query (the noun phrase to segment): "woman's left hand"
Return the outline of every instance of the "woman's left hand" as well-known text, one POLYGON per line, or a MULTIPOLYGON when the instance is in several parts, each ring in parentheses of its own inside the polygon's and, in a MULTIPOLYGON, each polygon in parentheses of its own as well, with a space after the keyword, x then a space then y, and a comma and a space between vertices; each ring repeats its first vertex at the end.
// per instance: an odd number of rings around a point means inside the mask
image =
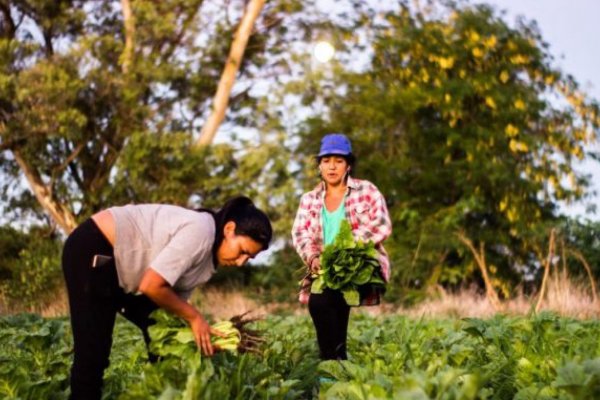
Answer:
POLYGON ((310 269, 311 274, 315 275, 320 271, 321 265, 320 261, 320 257, 315 257, 312 261, 309 269, 310 269))

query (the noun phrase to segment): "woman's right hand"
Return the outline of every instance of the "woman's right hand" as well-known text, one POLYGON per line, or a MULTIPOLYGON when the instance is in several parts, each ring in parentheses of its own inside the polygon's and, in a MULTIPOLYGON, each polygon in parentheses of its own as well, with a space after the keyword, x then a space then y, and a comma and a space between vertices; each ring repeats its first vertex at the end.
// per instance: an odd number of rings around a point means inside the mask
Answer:
POLYGON ((312 261, 309 269, 311 274, 315 275, 319 272, 321 265, 320 261, 320 257, 315 257, 312 261))
POLYGON ((195 339, 197 345, 201 350, 204 355, 211 356, 215 353, 211 342, 211 327, 203 317, 199 313, 196 318, 195 318, 190 322, 190 326, 194 335, 195 339))

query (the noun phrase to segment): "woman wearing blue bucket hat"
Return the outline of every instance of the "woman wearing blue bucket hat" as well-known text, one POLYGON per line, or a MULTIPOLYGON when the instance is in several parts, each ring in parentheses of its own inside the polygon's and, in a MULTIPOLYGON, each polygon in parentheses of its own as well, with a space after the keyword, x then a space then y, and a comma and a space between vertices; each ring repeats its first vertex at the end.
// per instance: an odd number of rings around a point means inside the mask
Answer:
MULTIPOLYGON (((346 348, 348 322, 350 309, 341 292, 326 288, 320 294, 310 293, 311 280, 310 275, 320 271, 320 257, 324 247, 333 242, 339 230, 341 222, 345 219, 350 223, 354 238, 365 242, 372 241, 376 246, 383 279, 387 282, 390 276, 390 263, 382 243, 391 233, 391 223, 384 198, 375 185, 368 181, 356 179, 351 176, 355 160, 350 140, 343 134, 334 133, 323 136, 317 159, 321 181, 315 189, 303 194, 292 229, 293 245, 308 269, 298 300, 307 305, 315 327, 321 358, 325 360, 332 359, 347 359, 346 348)), ((379 304, 380 293, 376 291, 361 292, 361 305, 372 305, 379 304)))

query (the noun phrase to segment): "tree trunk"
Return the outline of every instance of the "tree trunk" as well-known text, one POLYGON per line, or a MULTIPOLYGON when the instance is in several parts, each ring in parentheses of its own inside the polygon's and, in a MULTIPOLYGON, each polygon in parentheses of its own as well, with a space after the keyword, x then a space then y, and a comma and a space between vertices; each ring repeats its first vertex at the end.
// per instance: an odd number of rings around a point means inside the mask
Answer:
POLYGON ((131 8, 130 0, 121 0, 122 12, 124 24, 125 40, 125 45, 121 57, 121 65, 122 71, 125 75, 129 72, 133 57, 135 34, 135 20, 131 8))
MULTIPOLYGON (((68 235, 77 225, 76 219, 74 215, 70 210, 55 199, 52 194, 52 184, 46 185, 37 170, 29 165, 22 155, 19 150, 12 149, 16 161, 23 172, 36 198, 45 211, 48 212, 53 221, 68 235)), ((122 72, 126 75, 129 71, 133 60, 135 29, 135 20, 131 8, 130 0, 121 0, 122 11, 124 23, 125 39, 125 43, 121 59, 122 72)), ((76 156, 81 148, 73 153, 72 157, 76 156)), ((68 159, 65 166, 69 161, 68 159)))
POLYGON ((223 120, 228 106, 231 89, 233 85, 247 45, 248 40, 252 32, 254 24, 265 3, 265 0, 250 0, 236 32, 230 50, 229 55, 224 67, 213 102, 213 110, 203 127, 196 146, 205 146, 211 144, 219 127, 223 120))
POLYGON ((72 212, 54 199, 52 195, 52 189, 46 186, 37 171, 26 162, 18 150, 12 150, 16 161, 24 173, 26 178, 38 201, 49 214, 59 227, 68 235, 77 225, 76 220, 72 212))

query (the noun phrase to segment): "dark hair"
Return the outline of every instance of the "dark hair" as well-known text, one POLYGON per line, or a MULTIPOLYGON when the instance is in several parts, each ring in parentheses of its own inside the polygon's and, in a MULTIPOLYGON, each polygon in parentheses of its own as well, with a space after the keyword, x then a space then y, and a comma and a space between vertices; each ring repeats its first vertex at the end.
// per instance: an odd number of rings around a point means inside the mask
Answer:
POLYGON ((215 220, 215 240, 212 251, 216 266, 216 254, 224 238, 224 227, 227 222, 231 221, 235 222, 235 234, 249 237, 261 245, 263 250, 268 249, 272 236, 272 226, 266 214, 255 206, 253 202, 248 198, 244 196, 238 196, 227 201, 222 208, 215 212, 211 210, 202 208, 196 210, 211 213, 215 220))

